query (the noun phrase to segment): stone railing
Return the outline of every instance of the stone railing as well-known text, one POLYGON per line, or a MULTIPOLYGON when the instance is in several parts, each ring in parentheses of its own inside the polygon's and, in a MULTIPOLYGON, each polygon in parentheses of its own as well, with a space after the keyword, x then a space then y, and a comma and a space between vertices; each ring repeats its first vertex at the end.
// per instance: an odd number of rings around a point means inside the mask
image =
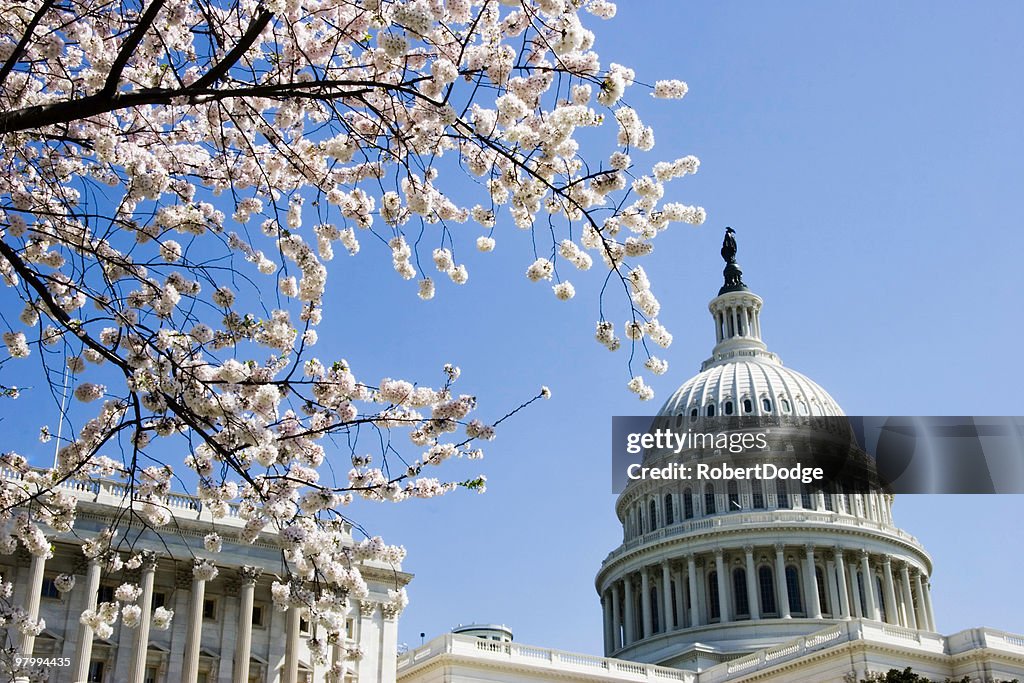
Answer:
MULTIPOLYGON (((108 479, 84 477, 80 478, 68 478, 56 485, 53 489, 66 491, 75 495, 80 502, 91 502, 120 507, 126 504, 130 493, 128 485, 122 481, 108 479)), ((173 492, 159 499, 158 504, 167 508, 170 513, 176 517, 198 517, 202 510, 202 502, 198 497, 187 494, 173 492)), ((14 482, 23 480, 24 476, 18 471, 0 466, 0 479, 14 482)), ((238 520, 238 504, 230 503, 226 518, 238 520)), ((33 472, 44 473, 43 469, 33 468, 33 472)))
POLYGON ((521 666, 525 669, 586 673, 598 673, 605 677, 623 681, 680 681, 686 683, 693 683, 695 676, 693 672, 628 661, 506 642, 491 641, 473 636, 448 633, 438 637, 421 647, 401 655, 398 659, 398 677, 400 681, 406 672, 435 657, 450 656, 459 659, 473 659, 521 666))
POLYGON ((732 679, 740 672, 747 676, 752 672, 776 667, 818 651, 843 643, 862 640, 893 645, 908 645, 912 643, 915 650, 938 654, 946 654, 946 639, 936 634, 865 620, 853 620, 837 624, 815 633, 797 638, 767 649, 717 665, 701 672, 700 683, 718 683, 732 679))
POLYGON ((737 527, 763 527, 775 524, 818 524, 830 527, 838 527, 876 531, 886 535, 895 537, 923 550, 916 537, 896 527, 880 522, 838 513, 808 510, 791 510, 787 509, 730 513, 688 520, 655 530, 624 542, 606 557, 603 564, 607 564, 636 548, 675 537, 701 533, 712 529, 733 530, 737 527))

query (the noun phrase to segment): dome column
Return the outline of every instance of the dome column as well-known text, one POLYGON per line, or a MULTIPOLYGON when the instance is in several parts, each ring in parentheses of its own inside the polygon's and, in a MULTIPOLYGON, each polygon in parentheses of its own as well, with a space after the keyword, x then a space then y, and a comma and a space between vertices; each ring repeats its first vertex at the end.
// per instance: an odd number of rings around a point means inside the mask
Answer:
POLYGON ((760 619, 760 607, 753 553, 753 546, 748 545, 744 547, 746 566, 746 581, 748 597, 748 609, 751 621, 760 619))
POLYGON ((604 650, 607 656, 613 650, 612 635, 613 623, 610 591, 606 590, 602 597, 602 601, 604 628, 604 650))
POLYGON ((728 594, 727 593, 727 585, 725 573, 724 556, 722 548, 715 550, 716 573, 719 608, 719 623, 724 623, 731 620, 730 615, 728 594))
POLYGON ((696 573, 695 558, 693 554, 687 555, 687 567, 688 587, 690 602, 690 627, 695 627, 700 626, 702 622, 698 606, 698 593, 696 580, 697 576, 696 573))
POLYGON ((622 648, 621 635, 621 621, 620 604, 619 600, 620 596, 618 588, 618 582, 614 582, 611 587, 612 605, 612 619, 613 623, 612 636, 612 651, 616 651, 622 648))
POLYGON ((836 575, 838 583, 839 605, 840 617, 847 620, 851 617, 847 584, 846 570, 843 550, 837 546, 834 551, 834 558, 836 569, 836 575))
POLYGON ((776 587, 778 595, 779 611, 781 618, 790 619, 791 615, 785 569, 784 544, 775 544, 776 556, 776 587))
POLYGON ((641 570, 641 605, 642 627, 639 637, 643 639, 649 638, 652 632, 651 623, 650 581, 649 568, 645 566, 641 570))
POLYGON ((807 594, 808 616, 817 619, 822 619, 822 610, 820 602, 815 568, 814 547, 812 544, 806 544, 805 548, 806 552, 806 580, 807 594))
POLYGON ((925 592, 924 591, 925 601, 925 608, 928 621, 928 627, 931 632, 935 632, 936 628, 930 594, 930 583, 926 582, 924 586, 925 592))
POLYGON ((874 578, 869 559, 869 553, 865 550, 861 550, 861 556, 862 578, 864 599, 866 604, 864 606, 865 617, 875 621, 880 621, 880 613, 874 597, 874 578))
POLYGON ((894 584, 891 566, 891 558, 887 555, 883 557, 882 565, 883 569, 883 584, 886 618, 886 622, 895 625, 899 625, 899 616, 895 596, 894 584))
POLYGON ((858 582, 856 560, 852 560, 848 568, 850 584, 850 594, 852 595, 853 603, 851 616, 858 618, 867 618, 867 614, 860 597, 861 592, 858 588, 858 582))
POLYGON ((624 627, 625 639, 624 646, 632 644, 636 640, 635 633, 635 622, 633 588, 632 579, 632 575, 627 575, 624 579, 625 622, 624 627))
POLYGON ((662 571, 663 611, 664 615, 662 621, 664 625, 663 632, 668 632, 672 630, 672 618, 673 610, 671 584, 671 577, 669 563, 666 559, 661 565, 662 571))
POLYGON ((685 610, 685 603, 683 577, 683 571, 681 566, 677 566, 674 575, 676 613, 676 619, 675 628, 680 629, 685 628, 687 617, 685 610))
POLYGON ((901 567, 900 571, 901 575, 902 590, 904 598, 904 604, 907 622, 907 626, 912 629, 917 629, 918 627, 914 610, 914 604, 909 575, 909 567, 908 563, 904 562, 901 567))

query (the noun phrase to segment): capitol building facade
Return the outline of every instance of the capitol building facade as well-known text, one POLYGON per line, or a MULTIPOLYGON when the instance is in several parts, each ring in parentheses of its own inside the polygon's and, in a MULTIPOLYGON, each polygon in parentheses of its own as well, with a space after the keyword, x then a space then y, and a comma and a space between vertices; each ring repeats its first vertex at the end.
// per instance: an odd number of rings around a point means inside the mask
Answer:
MULTIPOLYGON (((603 560, 595 582, 603 613, 604 657, 516 644, 497 630, 468 637, 455 631, 399 657, 398 680, 402 683, 476 683, 504 681, 682 681, 689 683, 776 681, 859 681, 905 667, 929 679, 991 683, 1024 678, 1024 636, 979 627, 947 636, 937 633, 930 592, 931 558, 918 540, 895 525, 891 511, 894 496, 880 490, 854 491, 835 485, 815 490, 784 480, 733 480, 697 484, 670 480, 631 480, 617 499, 615 511, 623 529, 622 543, 603 560)), ((661 409, 658 419, 679 429, 717 420, 785 427, 788 422, 844 416, 837 402, 817 383, 785 366, 761 338, 762 299, 743 283, 730 230, 723 246, 725 284, 709 304, 716 344, 698 374, 682 384, 661 409)), ((772 441, 772 456, 790 462, 802 446, 786 439, 772 441)), ((672 452, 647 451, 643 466, 666 465, 672 452)), ((728 453, 701 453, 709 464, 728 462, 728 453)))
MULTIPOLYGON (((995 683, 1024 678, 1024 636, 979 627, 948 635, 937 634, 930 592, 932 559, 917 540, 895 525, 891 512, 893 497, 884 491, 850 491, 839 485, 812 490, 781 480, 770 486, 758 480, 693 484, 678 481, 632 480, 617 498, 615 510, 623 531, 621 543, 605 558, 594 580, 603 615, 604 654, 584 654, 516 643, 508 627, 484 624, 463 627, 399 654, 396 611, 387 603, 388 590, 406 585, 413 577, 399 568, 368 563, 360 567, 371 594, 352 608, 345 641, 332 645, 332 659, 355 647, 363 653, 347 670, 349 683, 657 682, 858 681, 906 667, 929 679, 995 683)), ((83 556, 80 541, 57 539, 53 559, 0 555, 0 575, 15 579, 15 601, 46 620, 47 628, 37 637, 16 638, 20 654, 65 659, 68 665, 51 669, 51 682, 67 683, 322 683, 326 672, 309 658, 309 634, 299 611, 276 612, 270 596, 270 581, 283 567, 272 533, 251 546, 238 538, 243 521, 229 515, 215 524, 225 543, 220 553, 205 553, 201 539, 213 524, 193 498, 180 496, 167 501, 174 513, 174 534, 140 537, 139 546, 153 552, 128 579, 142 586, 143 621, 135 630, 118 626, 110 637, 98 638, 77 616, 111 592, 120 580, 83 556), (218 566, 217 577, 208 581, 179 559, 197 556, 218 566), (175 610, 175 619, 168 630, 153 629, 149 615, 157 606, 175 610), (72 574, 84 589, 62 594, 53 585, 57 573, 72 574)), ((761 332, 762 299, 746 287, 735 259, 735 244, 727 234, 725 284, 710 305, 716 344, 698 374, 681 385, 658 415, 680 427, 724 416, 780 425, 791 419, 844 416, 840 407, 819 384, 786 367, 765 345, 761 332)), ((125 495, 114 483, 68 481, 80 499, 77 532, 86 536, 107 527, 125 495)), ((783 460, 801 448, 784 440, 771 443, 783 460)), ((649 450, 643 464, 658 465, 663 454, 649 450)))

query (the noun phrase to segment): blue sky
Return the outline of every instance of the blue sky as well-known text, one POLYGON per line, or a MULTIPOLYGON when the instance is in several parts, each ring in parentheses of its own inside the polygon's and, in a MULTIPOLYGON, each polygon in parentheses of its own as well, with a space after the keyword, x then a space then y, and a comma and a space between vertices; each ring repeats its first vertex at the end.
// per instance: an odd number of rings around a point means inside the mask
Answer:
MULTIPOLYGON (((659 159, 694 153, 703 160, 699 174, 673 183, 671 199, 705 206, 710 217, 704 227, 674 226, 645 265, 664 304, 661 318, 675 334, 668 374, 654 382, 658 403, 696 371, 714 343, 707 302, 717 291, 722 273, 718 250, 724 225, 736 228, 747 284, 764 297, 763 330, 770 349, 829 390, 849 414, 1020 414, 1024 381, 1015 350, 1024 331, 1020 309, 1024 168, 1024 106, 1019 69, 1024 60, 1018 29, 1024 22, 1024 7, 1017 3, 865 2, 621 2, 616 19, 595 25, 602 59, 634 66, 641 80, 680 77, 691 89, 682 103, 659 103, 635 91, 630 100, 656 129, 659 159)), ((624 391, 625 364, 591 339, 597 313, 592 280, 570 305, 555 301, 548 288, 523 280, 527 246, 498 227, 498 249, 488 262, 469 254, 472 289, 441 288, 436 301, 360 315, 360 321, 389 340, 372 361, 418 368, 456 359, 485 411, 511 406, 543 383, 553 387, 552 401, 536 405, 502 429, 478 468, 490 477, 486 496, 463 495, 373 511, 375 529, 408 546, 412 603, 401 619, 401 640, 413 646, 461 622, 507 622, 522 642, 596 653, 601 650, 601 619, 593 578, 602 559, 622 539, 608 483, 610 415, 637 413, 638 403, 624 391)), ((898 524, 920 538, 935 560, 933 586, 937 623, 943 633, 980 625, 1024 632, 1024 595, 1013 589, 1024 554, 1016 540, 1024 513, 1024 496, 917 496, 899 496, 893 513, 898 524)))
MULTIPOLYGON (((494 420, 548 384, 554 394, 501 426, 483 461, 452 464, 450 477, 485 472, 489 490, 394 506, 357 504, 352 512, 368 531, 408 547, 411 603, 401 620, 401 640, 413 646, 462 622, 505 622, 523 642, 600 653, 602 625, 593 579, 602 559, 622 539, 610 487, 610 416, 652 411, 708 357, 714 337, 706 306, 720 285, 722 264, 718 252, 724 226, 736 228, 746 282, 766 300, 761 323, 770 350, 826 388, 850 415, 1020 414, 1024 381, 1016 351, 1024 330, 1020 314, 1024 168, 1024 94, 1021 87, 1023 4, 1007 2, 976 5, 936 2, 645 2, 621 2, 615 20, 591 23, 603 61, 629 64, 643 81, 677 77, 688 81, 691 91, 682 102, 655 101, 637 88, 627 98, 656 129, 658 145, 642 164, 694 154, 703 160, 699 174, 672 182, 667 199, 706 207, 709 219, 703 227, 673 226, 644 264, 664 305, 660 318, 675 335, 668 374, 650 382, 659 393, 653 404, 639 404, 627 390, 626 351, 611 354, 593 340, 602 272, 575 278, 577 299, 559 303, 547 283, 531 284, 523 275, 533 256, 528 236, 501 221, 493 255, 473 251, 474 228, 456 229, 457 261, 468 265, 471 281, 463 288, 439 281, 437 299, 423 303, 391 270, 388 248, 367 239, 358 258, 339 255, 331 265, 327 313, 317 354, 348 359, 360 378, 402 377, 439 385, 444 362, 462 366, 461 389, 479 396, 481 418, 494 420)), ((893 511, 898 524, 920 538, 935 560, 933 587, 937 624, 944 633, 984 625, 1024 632, 1024 595, 1015 588, 1024 554, 1018 541, 1024 497, 900 496, 893 511)), ((33 443, 37 424, 17 433, 19 405, 0 406, 8 441, 33 443)))

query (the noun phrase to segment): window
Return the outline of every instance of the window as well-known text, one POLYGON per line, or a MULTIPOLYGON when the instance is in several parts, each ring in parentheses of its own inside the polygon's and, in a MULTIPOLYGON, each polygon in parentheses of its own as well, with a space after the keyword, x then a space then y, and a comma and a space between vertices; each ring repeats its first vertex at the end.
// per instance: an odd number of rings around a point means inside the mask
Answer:
POLYGON ((709 599, 709 616, 710 620, 720 619, 721 616, 720 609, 717 576, 717 571, 713 571, 709 573, 707 580, 709 599))
POLYGON ((252 612, 252 625, 259 628, 265 627, 266 611, 266 606, 263 604, 254 604, 252 612))
POLYGON ((765 503, 763 486, 763 482, 758 479, 752 481, 752 507, 755 509, 765 509, 765 503))
POLYGON ((733 592, 735 600, 736 617, 744 616, 749 617, 750 613, 749 604, 746 581, 746 571, 742 568, 736 568, 733 572, 733 592))
POLYGON ((791 405, 788 399, 782 398, 781 403, 782 410, 785 414, 791 412, 791 405))
POLYGON ((799 576, 799 572, 796 566, 792 565, 788 565, 785 570, 788 599, 792 613, 803 613, 799 576))
POLYGON ((884 622, 887 620, 885 600, 882 599, 883 591, 881 578, 876 576, 875 584, 876 586, 876 603, 879 609, 879 619, 884 622))
POLYGON ((714 417, 715 415, 715 408, 714 404, 709 404, 706 408, 706 415, 709 417, 714 417))
POLYGON ((831 611, 827 598, 827 594, 824 573, 821 567, 815 566, 815 573, 817 588, 819 603, 823 614, 830 615, 831 611))
POLYGON ((88 683, 102 683, 104 675, 104 661, 92 661, 89 666, 87 679, 88 683))
POLYGON ((657 588, 651 586, 649 594, 651 608, 650 612, 652 622, 650 626, 651 633, 656 633, 660 632, 660 621, 659 606, 660 602, 658 598, 657 588))
POLYGON ((776 494, 778 501, 778 508, 783 509, 787 509, 791 508, 791 504, 786 481, 782 479, 776 479, 776 494))
POLYGON ((166 607, 166 594, 162 592, 154 592, 152 596, 152 609, 155 609, 159 607, 166 607))
POLYGON ((98 590, 97 597, 97 603, 110 602, 114 602, 115 587, 111 585, 101 585, 98 590))
POLYGON ((310 635, 310 624, 304 616, 299 618, 299 630, 301 635, 310 635))
POLYGON ((758 573, 760 596, 760 603, 762 615, 776 614, 775 590, 772 571, 770 567, 766 566, 760 566, 758 573))
POLYGON ((808 510, 813 509, 812 501, 810 492, 806 486, 801 486, 801 505, 804 509, 808 510))
POLYGON ((673 498, 671 494, 666 494, 664 498, 665 520, 665 525, 670 525, 674 524, 673 498))
POLYGON ((649 501, 649 512, 650 528, 653 532, 657 527, 657 513, 655 501, 653 499, 649 501))
POLYGON ((691 417, 691 421, 695 421, 697 418, 699 413, 698 408, 694 407, 691 411, 690 416, 691 417))
POLYGON ((154 666, 146 667, 144 683, 157 683, 158 673, 158 667, 154 666))
POLYGON ((857 587, 859 600, 864 618, 871 618, 872 615, 868 614, 868 606, 865 598, 864 581, 864 577, 863 572, 859 571, 857 573, 857 587))
POLYGON ((58 591, 53 578, 44 578, 42 584, 40 594, 40 598, 60 599, 61 595, 60 591, 58 591))
POLYGON ((713 484, 707 483, 705 487, 704 501, 705 513, 707 515, 711 515, 716 513, 716 508, 715 493, 713 484))
POLYGON ((732 415, 734 411, 733 405, 733 401, 726 401, 724 405, 724 411, 725 415, 732 415))
POLYGON ((217 617, 217 600, 212 598, 208 598, 203 600, 203 606, 202 615, 204 620, 216 621, 217 617))
POLYGON ((727 486, 728 498, 727 511, 731 512, 743 509, 742 508, 738 490, 738 482, 734 479, 729 479, 727 486))
POLYGON ((694 515, 692 490, 690 488, 686 488, 683 495, 684 515, 684 519, 691 519, 694 515))
POLYGON ((764 411, 770 413, 772 410, 772 404, 769 398, 762 398, 762 406, 764 411))
POLYGON ((824 506, 825 510, 830 511, 834 510, 832 494, 831 491, 825 490, 823 492, 824 506))
POLYGON ((751 399, 747 398, 743 400, 743 407, 744 413, 753 413, 753 404, 751 399))

